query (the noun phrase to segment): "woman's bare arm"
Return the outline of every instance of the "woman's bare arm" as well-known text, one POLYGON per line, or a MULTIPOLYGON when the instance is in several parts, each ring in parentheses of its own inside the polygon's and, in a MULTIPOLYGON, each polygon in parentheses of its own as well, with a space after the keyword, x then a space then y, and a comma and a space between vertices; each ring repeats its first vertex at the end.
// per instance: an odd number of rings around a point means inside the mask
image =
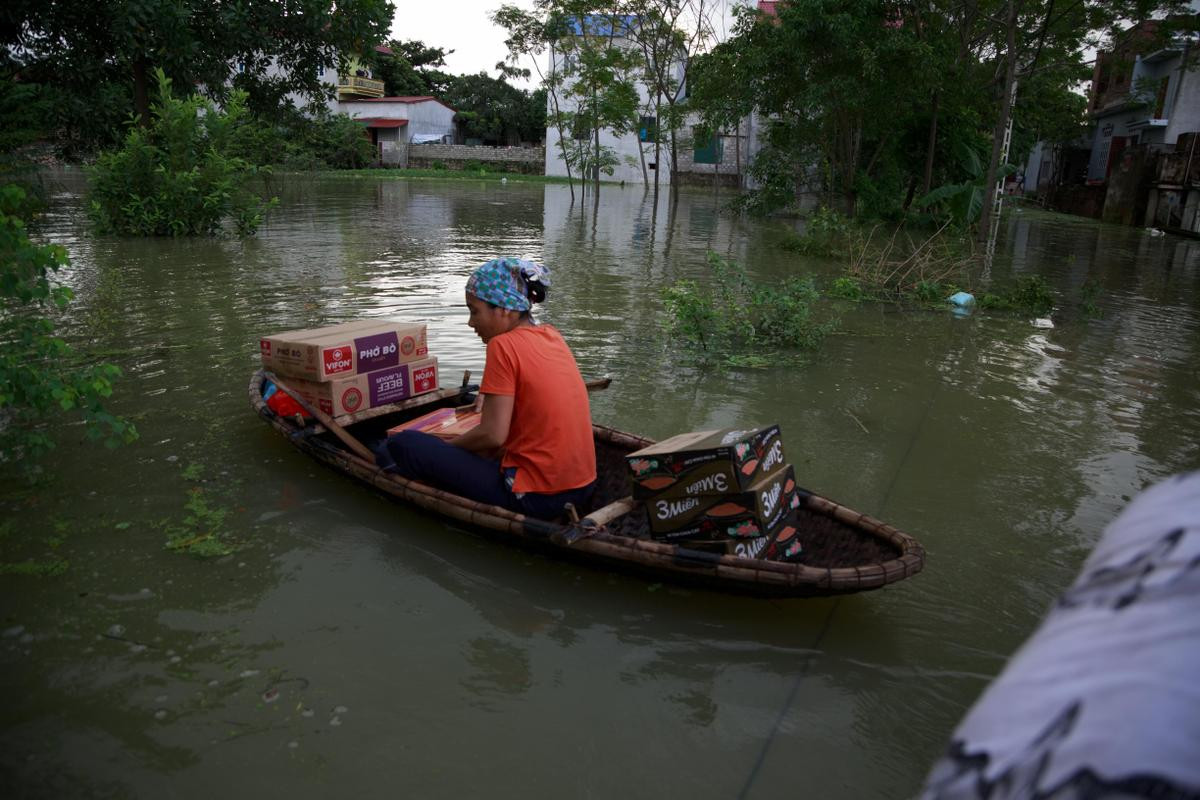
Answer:
POLYGON ((508 435, 515 402, 514 395, 494 395, 490 394, 485 396, 486 400, 483 404, 481 421, 478 426, 451 440, 451 444, 473 452, 484 453, 503 447, 508 435))

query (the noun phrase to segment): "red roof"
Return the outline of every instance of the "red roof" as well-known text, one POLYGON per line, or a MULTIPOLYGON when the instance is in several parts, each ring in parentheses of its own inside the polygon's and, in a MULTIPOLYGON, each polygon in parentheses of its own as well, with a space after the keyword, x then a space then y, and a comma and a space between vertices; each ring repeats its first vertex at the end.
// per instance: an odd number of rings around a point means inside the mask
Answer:
POLYGON ((759 11, 764 13, 769 16, 774 17, 778 17, 778 9, 777 11, 778 0, 759 0, 757 6, 759 11))
POLYGON ((380 53, 390 55, 394 55, 393 51, 389 47, 382 45, 378 45, 374 47, 374 51, 380 53))
POLYGON ((384 118, 360 118, 355 120, 369 128, 398 128, 407 125, 408 119, 384 118))

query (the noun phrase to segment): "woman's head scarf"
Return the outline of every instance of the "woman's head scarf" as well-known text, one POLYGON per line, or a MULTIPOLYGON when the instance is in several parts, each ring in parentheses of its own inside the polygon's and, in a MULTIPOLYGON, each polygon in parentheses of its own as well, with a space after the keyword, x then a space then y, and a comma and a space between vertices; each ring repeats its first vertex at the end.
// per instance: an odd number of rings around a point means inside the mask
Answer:
POLYGON ((466 291, 484 301, 501 308, 521 312, 530 311, 531 305, 527 291, 529 282, 537 282, 549 287, 549 269, 532 261, 510 257, 493 259, 478 267, 468 279, 466 291))

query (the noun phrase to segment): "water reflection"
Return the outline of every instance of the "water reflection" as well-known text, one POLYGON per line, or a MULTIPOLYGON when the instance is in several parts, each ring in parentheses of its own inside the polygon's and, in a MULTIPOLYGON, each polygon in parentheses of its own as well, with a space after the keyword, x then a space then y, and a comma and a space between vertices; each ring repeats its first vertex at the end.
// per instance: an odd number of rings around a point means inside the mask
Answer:
POLYGON ((6 622, 0 657, 14 701, 1 713, 0 766, 33 793, 159 795, 185 787, 195 796, 236 786, 299 796, 376 795, 393 787, 386 772, 361 770, 362 763, 386 764, 407 776, 409 793, 435 795, 487 786, 498 797, 521 795, 532 771, 547 793, 661 796, 661 762, 673 765, 672 790, 696 797, 777 796, 801 784, 817 797, 912 794, 958 718, 1071 577, 1102 526, 1145 483, 1200 463, 1200 388, 1196 379, 1200 243, 1023 210, 1003 218, 995 279, 1041 274, 1059 299, 1050 329, 1011 315, 908 313, 874 307, 841 306, 842 328, 809 364, 727 372, 691 365, 665 337, 658 290, 677 278, 705 279, 708 250, 735 258, 762 281, 805 272, 827 280, 835 266, 778 249, 785 223, 749 221, 719 213, 725 197, 702 191, 659 197, 618 187, 573 205, 564 186, 460 182, 279 179, 282 204, 254 240, 93 240, 81 223, 79 177, 65 176, 46 221, 46 235, 68 246, 77 298, 61 328, 72 343, 125 369, 113 407, 136 418, 142 441, 114 453, 77 448, 78 429, 65 427, 49 483, 1 503, 15 530, 72 563, 65 577, 46 583, 8 574, 0 588, 6 622), (262 331, 322 325, 362 316, 398 316, 426 323, 445 376, 483 366, 483 347, 465 325, 461 286, 477 262, 512 252, 550 263, 555 281, 542 317, 564 330, 586 375, 613 374, 613 387, 591 398, 597 421, 655 437, 692 429, 777 421, 801 484, 915 532, 931 552, 927 572, 892 589, 844 599, 769 603, 672 588, 510 549, 383 500, 302 458, 248 411, 244 392, 262 331), (245 547, 226 562, 193 562, 161 548, 197 487, 245 547), (1096 319, 1079 305, 1087 284, 1101 285, 1096 319), (119 624, 134 643, 93 638, 119 624), (540 742, 536 768, 524 756, 528 739, 540 742), (37 537, 63 530, 55 549, 37 537))

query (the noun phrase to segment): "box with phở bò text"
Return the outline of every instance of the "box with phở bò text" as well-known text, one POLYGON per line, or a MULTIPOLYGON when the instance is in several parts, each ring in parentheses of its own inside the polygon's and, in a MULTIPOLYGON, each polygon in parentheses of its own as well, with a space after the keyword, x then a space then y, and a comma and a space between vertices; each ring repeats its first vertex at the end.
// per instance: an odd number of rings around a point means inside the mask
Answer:
POLYGON ((290 389, 315 406, 335 418, 403 400, 438 389, 437 358, 426 358, 371 372, 320 382, 294 378, 283 379, 290 389))
POLYGON ((280 375, 320 382, 371 372, 426 358, 428 354, 425 325, 388 320, 362 320, 319 328, 283 332, 260 338, 260 351, 263 367, 280 375))
POLYGON ((664 497, 686 497, 716 495, 743 490, 763 478, 780 470, 785 462, 781 433, 778 424, 750 430, 737 429, 692 432, 677 435, 627 455, 626 459, 632 480, 634 498, 640 500, 664 497))
POLYGON ((778 531, 791 511, 800 506, 803 491, 796 484, 792 466, 788 464, 744 490, 717 495, 702 495, 675 497, 657 496, 644 501, 652 536, 656 540, 677 543, 690 540, 727 542, 769 537, 778 531))

